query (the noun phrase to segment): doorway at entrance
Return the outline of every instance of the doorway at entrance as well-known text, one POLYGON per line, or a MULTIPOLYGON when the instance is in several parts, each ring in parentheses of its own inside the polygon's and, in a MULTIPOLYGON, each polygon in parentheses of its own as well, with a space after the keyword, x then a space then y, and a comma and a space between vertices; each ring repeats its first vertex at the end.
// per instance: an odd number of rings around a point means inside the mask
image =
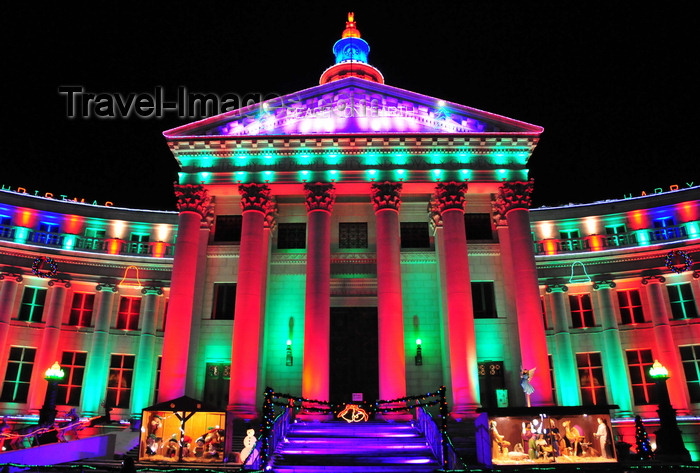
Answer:
POLYGON ((330 312, 330 372, 329 377, 330 403, 348 403, 353 401, 353 393, 361 393, 363 401, 372 401, 378 399, 379 392, 378 383, 378 316, 376 307, 331 307, 330 312))

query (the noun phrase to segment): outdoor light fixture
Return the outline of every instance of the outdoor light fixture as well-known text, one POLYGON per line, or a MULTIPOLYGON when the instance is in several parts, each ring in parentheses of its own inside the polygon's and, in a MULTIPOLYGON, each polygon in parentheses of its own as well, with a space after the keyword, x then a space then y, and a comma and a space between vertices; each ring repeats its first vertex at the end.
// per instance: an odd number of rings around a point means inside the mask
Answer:
POLYGON ((423 361, 422 358, 422 341, 419 337, 419 339, 416 339, 416 346, 415 365, 417 366, 421 366, 423 361))
POLYGON ((292 342, 289 338, 286 343, 286 366, 293 366, 292 344, 292 342))
POLYGON ((62 381, 65 375, 57 361, 45 372, 45 379, 48 383, 44 404, 40 410, 39 423, 40 426, 47 426, 53 424, 57 413, 56 407, 57 389, 59 382, 62 381))
POLYGON ((652 378, 669 378, 668 371, 658 360, 655 360, 652 366, 649 370, 649 373, 652 378))

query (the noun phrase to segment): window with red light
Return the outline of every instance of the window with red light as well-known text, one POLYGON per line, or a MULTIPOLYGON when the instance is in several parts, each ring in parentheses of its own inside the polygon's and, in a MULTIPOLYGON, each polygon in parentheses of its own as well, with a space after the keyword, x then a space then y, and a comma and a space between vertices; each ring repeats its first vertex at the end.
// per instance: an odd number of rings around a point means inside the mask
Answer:
POLYGON ((648 371, 652 366, 654 362, 651 349, 637 349, 635 350, 626 350, 626 355, 633 395, 635 405, 641 405, 656 404, 655 384, 648 371))
POLYGON ((71 308, 68 325, 71 325, 83 327, 90 327, 92 324, 92 319, 94 304, 94 294, 86 293, 74 293, 71 308))
POLYGON ((124 408, 129 408, 133 376, 134 360, 134 355, 113 354, 111 356, 107 390, 106 403, 109 407, 124 408))
POLYGON ((622 290, 617 292, 620 310, 621 320, 622 324, 630 324, 643 323, 645 320, 639 290, 622 290))
POLYGON ((76 406, 80 404, 80 399, 82 388, 87 353, 83 352, 63 351, 60 365, 64 372, 64 377, 62 382, 58 384, 57 397, 57 404, 76 406))
POLYGON ((593 327, 595 323, 591 300, 590 294, 577 294, 569 296, 572 321, 572 328, 586 328, 593 327))
POLYGON ((607 404, 602 365, 600 352, 592 353, 577 353, 576 358, 582 401, 582 405, 603 405, 607 404))
POLYGON ((137 297, 120 297, 119 307, 115 329, 128 330, 138 330, 139 319, 141 299, 137 297))

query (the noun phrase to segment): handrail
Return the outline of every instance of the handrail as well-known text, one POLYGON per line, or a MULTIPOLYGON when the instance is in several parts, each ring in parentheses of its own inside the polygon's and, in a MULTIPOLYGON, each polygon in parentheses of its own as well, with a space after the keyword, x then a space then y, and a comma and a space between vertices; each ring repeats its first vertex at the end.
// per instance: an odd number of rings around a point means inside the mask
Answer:
MULTIPOLYGON (((338 415, 345 405, 316 400, 308 399, 288 394, 279 394, 269 387, 265 390, 263 406, 263 423, 260 444, 260 464, 255 466, 263 469, 267 468, 271 456, 279 442, 285 437, 295 410, 303 407, 304 411, 338 415), (275 418, 274 406, 280 406, 284 408, 284 412, 275 418), (281 421, 281 425, 275 425, 281 421)), ((444 470, 448 469, 449 464, 456 464, 456 454, 450 455, 449 448, 451 444, 447 432, 447 424, 448 408, 446 398, 446 388, 442 386, 437 391, 417 396, 410 396, 389 400, 378 400, 373 403, 361 403, 368 408, 368 414, 385 413, 423 409, 429 406, 439 405, 440 417, 441 421, 438 428, 441 448, 438 454, 432 446, 435 456, 440 459, 444 470)), ((424 430, 431 430, 431 436, 436 436, 432 427, 425 423, 424 430)), ((435 427, 435 423, 430 416, 430 421, 435 427)))

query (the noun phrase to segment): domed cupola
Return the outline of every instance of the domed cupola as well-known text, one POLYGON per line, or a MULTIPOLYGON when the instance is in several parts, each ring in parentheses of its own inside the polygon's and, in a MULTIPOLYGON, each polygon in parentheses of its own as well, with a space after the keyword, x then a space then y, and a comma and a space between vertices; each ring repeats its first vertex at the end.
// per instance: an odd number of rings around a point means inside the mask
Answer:
POLYGON ((384 83, 384 79, 380 71, 374 67, 368 64, 369 44, 362 38, 354 20, 354 13, 350 12, 341 39, 336 42, 333 47, 333 52, 335 56, 335 64, 324 71, 320 79, 320 85, 347 77, 355 77, 379 83, 384 83))

